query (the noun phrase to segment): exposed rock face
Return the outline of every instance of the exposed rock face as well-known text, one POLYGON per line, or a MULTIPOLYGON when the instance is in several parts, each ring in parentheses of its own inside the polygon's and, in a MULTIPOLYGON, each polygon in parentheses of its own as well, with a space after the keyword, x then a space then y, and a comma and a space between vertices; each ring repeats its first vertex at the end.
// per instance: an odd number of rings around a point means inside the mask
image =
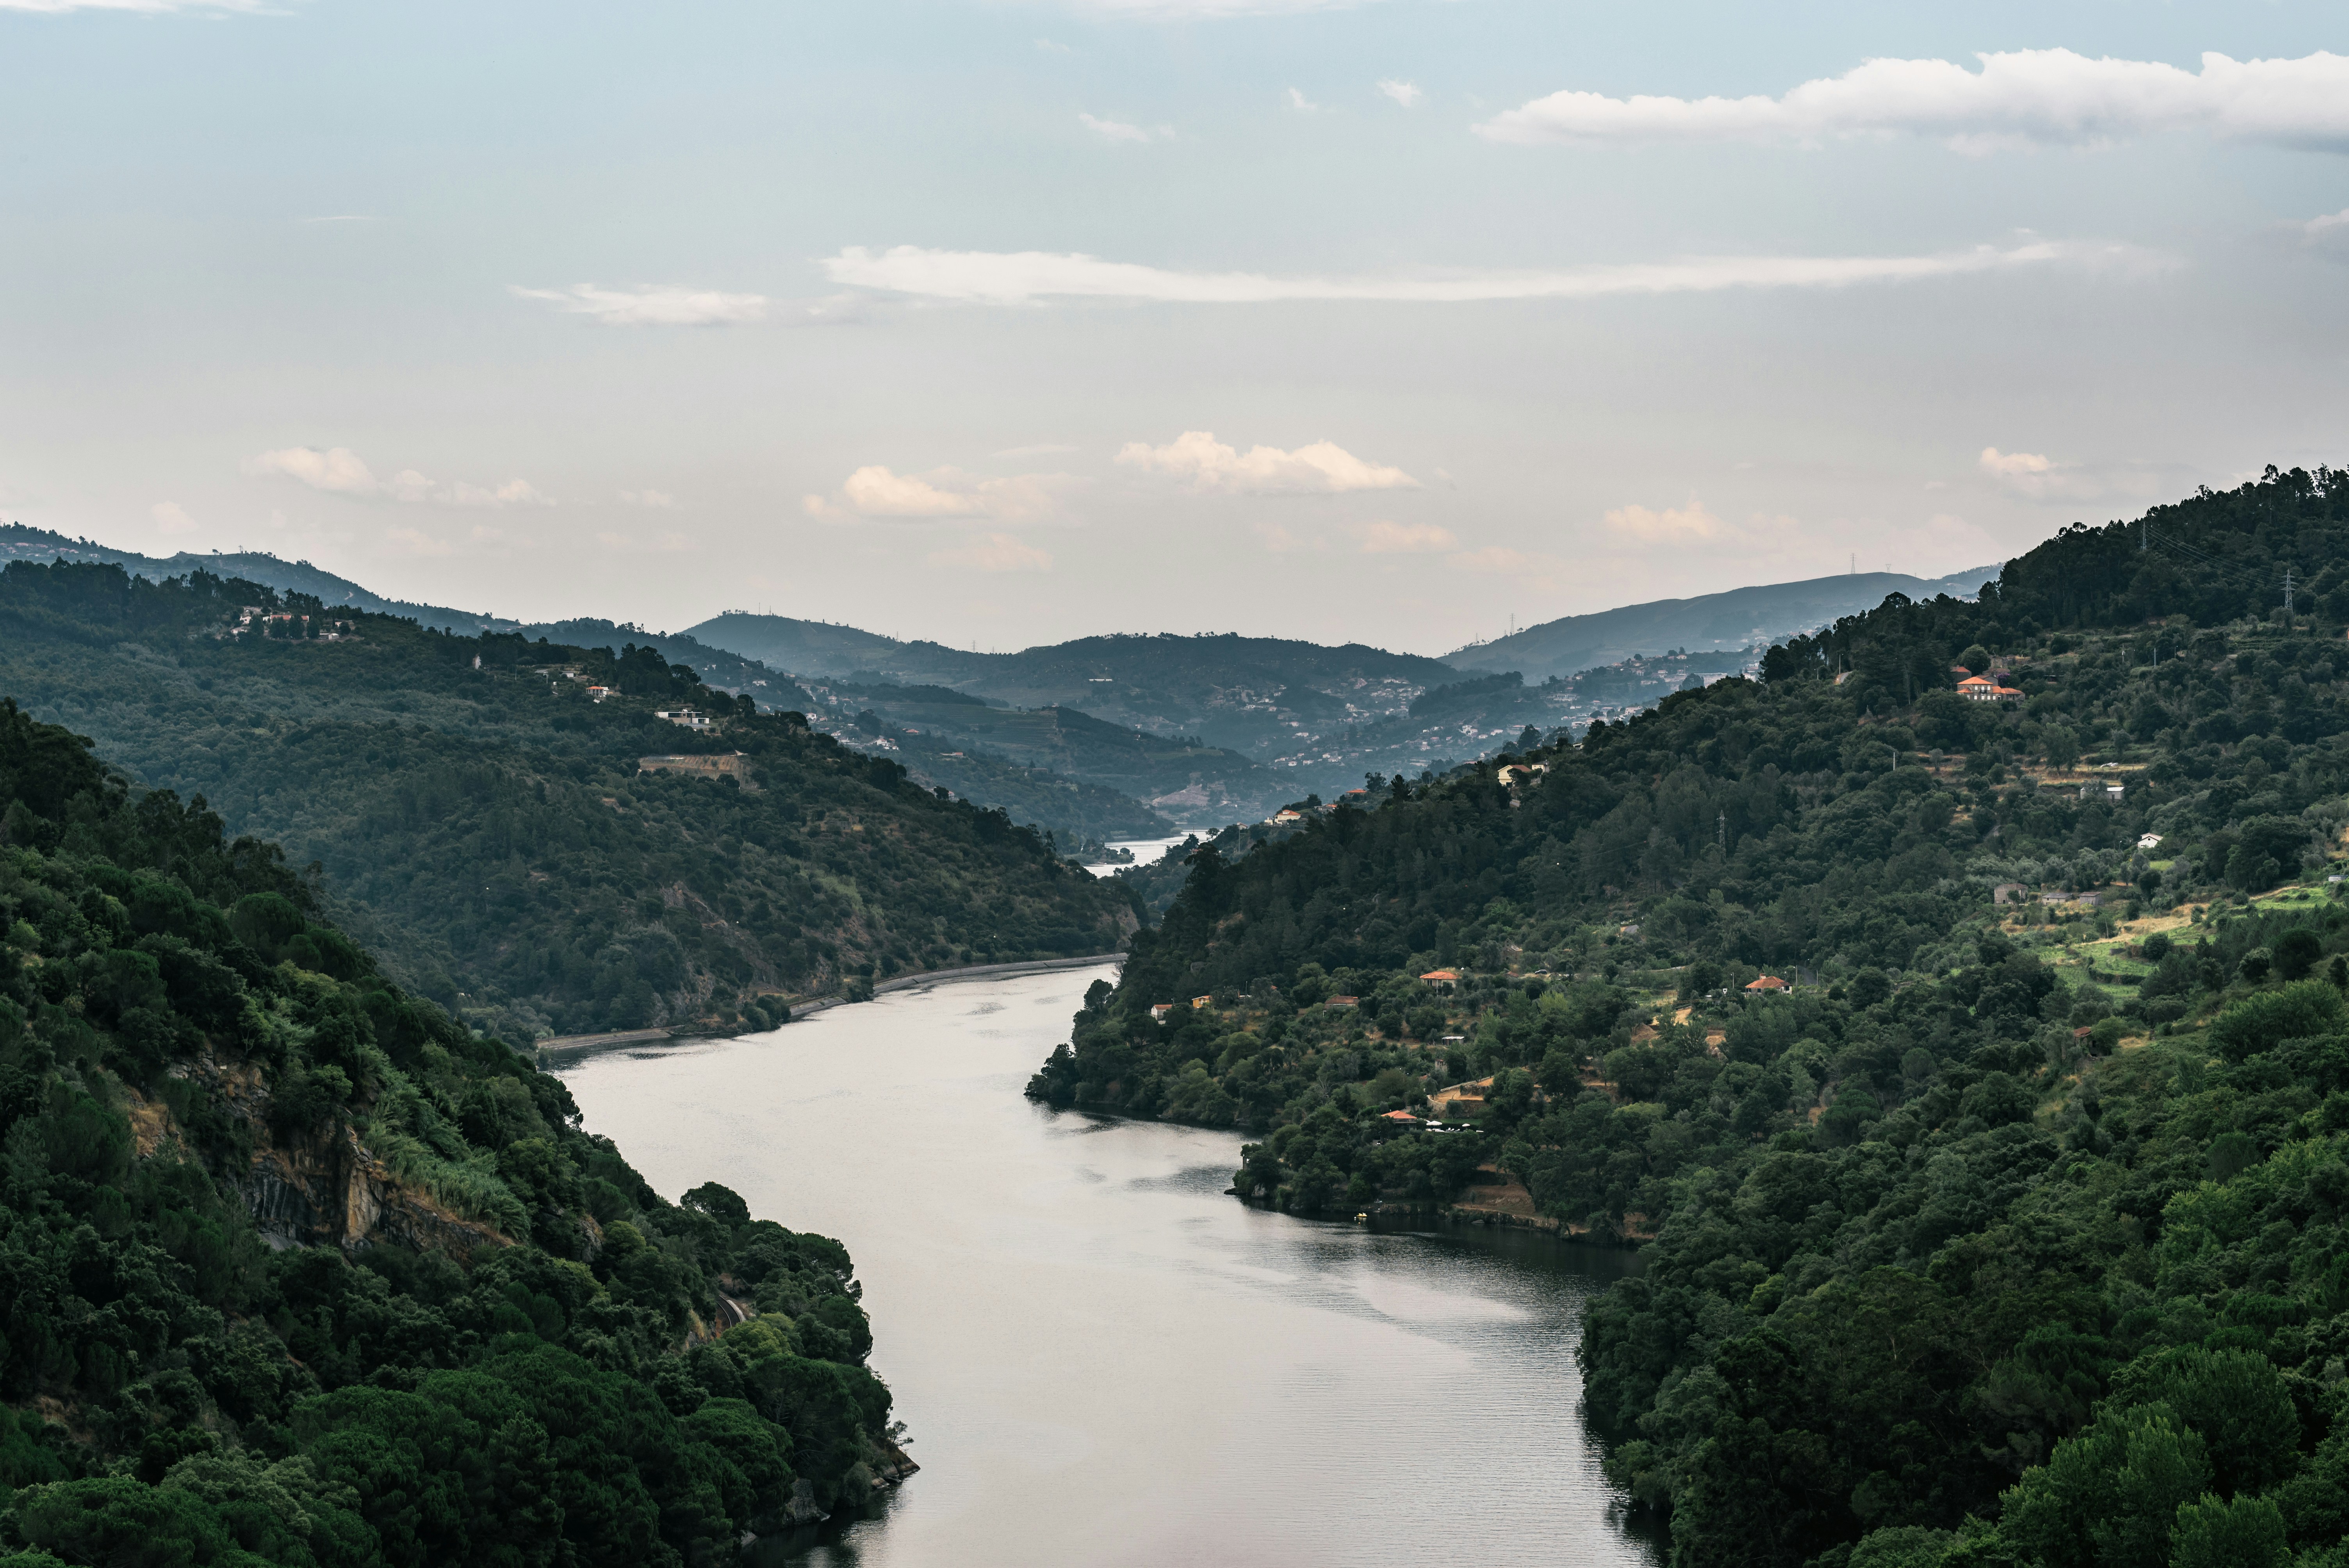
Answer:
MULTIPOLYGON (((215 1095, 226 1113, 242 1122, 254 1151, 250 1167, 235 1181, 267 1243, 277 1249, 328 1244, 355 1252, 381 1240, 420 1251, 438 1251, 461 1257, 483 1245, 510 1246, 512 1241, 492 1226, 454 1214, 424 1190, 394 1175, 347 1125, 336 1120, 315 1136, 279 1141, 268 1122, 269 1089, 262 1068, 248 1061, 222 1061, 208 1049, 172 1074, 194 1081, 215 1095)), ((161 1103, 142 1100, 132 1119, 142 1156, 180 1137, 161 1103)))

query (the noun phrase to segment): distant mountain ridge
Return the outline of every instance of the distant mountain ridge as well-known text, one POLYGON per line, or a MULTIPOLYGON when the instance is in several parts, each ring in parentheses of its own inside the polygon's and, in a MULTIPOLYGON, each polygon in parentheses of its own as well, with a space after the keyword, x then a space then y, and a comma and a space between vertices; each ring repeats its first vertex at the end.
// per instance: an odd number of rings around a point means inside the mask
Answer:
POLYGON ((267 552, 180 552, 164 559, 109 547, 19 523, 0 524, 0 565, 16 559, 44 563, 57 561, 119 565, 132 575, 157 582, 202 570, 228 578, 241 578, 281 592, 310 594, 327 606, 409 617, 424 627, 468 634, 520 630, 520 623, 487 614, 387 598, 305 561, 290 562, 267 552))
POLYGON ((1876 609, 1893 592, 1921 601, 1944 593, 1969 599, 2001 573, 1994 564, 1930 580, 1892 573, 1857 573, 1741 588, 1683 599, 1667 599, 1547 622, 1487 643, 1470 645, 1444 655, 1445 662, 1461 670, 1480 673, 1520 672, 1529 683, 1677 649, 1707 652, 1761 645, 1831 624, 1840 617, 1876 609))

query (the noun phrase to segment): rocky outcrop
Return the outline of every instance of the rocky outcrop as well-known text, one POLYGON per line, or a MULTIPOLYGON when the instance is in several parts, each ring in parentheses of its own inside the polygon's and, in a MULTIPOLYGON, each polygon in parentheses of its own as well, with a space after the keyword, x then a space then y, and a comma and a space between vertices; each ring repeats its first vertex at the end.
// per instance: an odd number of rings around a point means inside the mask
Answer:
MULTIPOLYGON (((268 1245, 278 1249, 326 1244, 355 1252, 379 1242, 462 1257, 482 1246, 511 1246, 513 1241, 492 1226, 457 1215, 419 1185, 398 1178, 362 1141, 356 1129, 337 1119, 312 1135, 279 1140, 268 1120, 270 1093, 265 1075, 256 1063, 223 1060, 208 1049, 171 1071, 211 1094, 228 1116, 240 1123, 254 1152, 246 1171, 230 1173, 268 1245)), ((144 1101, 134 1109, 133 1124, 143 1156, 178 1136, 160 1102, 144 1101)))

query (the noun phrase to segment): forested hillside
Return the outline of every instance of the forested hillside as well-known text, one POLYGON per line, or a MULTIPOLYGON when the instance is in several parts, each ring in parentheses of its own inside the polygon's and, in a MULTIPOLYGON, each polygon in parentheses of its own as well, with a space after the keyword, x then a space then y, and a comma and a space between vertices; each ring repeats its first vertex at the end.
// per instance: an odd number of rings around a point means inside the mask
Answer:
POLYGON ((752 1217, 734 1192, 709 1183, 671 1203, 651 1191, 608 1140, 585 1134, 567 1090, 516 1053, 388 983, 366 951, 329 923, 274 845, 225 835, 218 815, 108 776, 81 740, 0 702, 0 1560, 16 1568, 93 1564, 347 1565, 719 1563, 749 1535, 783 1533, 905 1473, 848 1255, 837 1243, 752 1217))
POLYGON ((759 714, 645 648, 574 649, 507 634, 457 638, 390 617, 336 614, 204 573, 156 584, 108 567, 16 565, 0 574, 0 687, 38 717, 70 723, 140 783, 203 798, 234 831, 276 838, 403 981, 427 996, 513 1038, 664 1024, 771 1022, 793 998, 840 993, 914 968, 1112 951, 1134 919, 1122 890, 1093 882, 1029 830, 909 781, 898 763, 856 755, 788 715, 759 714), (643 769, 644 757, 739 755, 739 777, 643 769), (711 729, 688 730, 656 716, 690 706, 715 719, 711 729), (295 618, 237 630, 244 604, 295 618))
POLYGON ((1462 780, 1392 780, 1366 809, 1341 808, 1281 841, 1202 847, 1162 929, 1143 934, 1117 989, 1101 988, 1030 1091, 1053 1101, 1250 1129, 1241 1193, 1305 1213, 1447 1197, 1480 1162, 1524 1181, 1546 1223, 1645 1249, 1646 1268, 1595 1303, 1581 1347, 1587 1411, 1609 1440, 1609 1468, 1639 1505, 1668 1514, 1675 1562, 1695 1564, 2343 1564, 2349 1550, 2349 913, 2337 882, 2349 803, 2349 474, 2284 472, 2105 528, 2075 528, 2013 563, 1980 603, 1901 601, 1771 651, 1762 682, 1726 681, 1462 780), (1395 1131, 1385 1115, 1434 1096, 1454 1130, 1395 1131), (1976 701, 1952 688, 1978 674, 1997 690, 1976 701))

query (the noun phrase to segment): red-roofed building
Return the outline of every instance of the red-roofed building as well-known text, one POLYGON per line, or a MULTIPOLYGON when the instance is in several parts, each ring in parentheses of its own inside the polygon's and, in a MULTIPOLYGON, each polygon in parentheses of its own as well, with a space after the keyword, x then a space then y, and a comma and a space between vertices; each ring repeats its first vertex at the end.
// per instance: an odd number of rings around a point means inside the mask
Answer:
POLYGON ((1458 972, 1448 969, 1438 969, 1422 975, 1419 978, 1425 983, 1442 989, 1447 989, 1456 985, 1460 978, 1458 972))
POLYGON ((1406 1125, 1417 1125, 1420 1119, 1410 1112, 1399 1109, 1384 1113, 1379 1119, 1400 1127, 1406 1125))
POLYGON ((1788 983, 1782 978, 1767 975, 1764 975, 1748 984, 1743 988, 1750 994, 1787 991, 1791 988, 1788 983))

